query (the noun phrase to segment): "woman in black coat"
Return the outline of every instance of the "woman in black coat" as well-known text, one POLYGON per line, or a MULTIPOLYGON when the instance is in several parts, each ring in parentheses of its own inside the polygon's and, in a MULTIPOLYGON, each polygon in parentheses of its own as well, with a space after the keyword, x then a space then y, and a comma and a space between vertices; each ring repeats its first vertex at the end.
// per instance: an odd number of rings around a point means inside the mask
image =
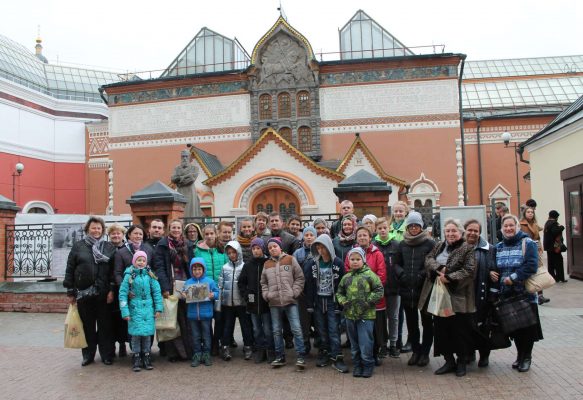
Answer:
POLYGON ((551 210, 549 213, 549 218, 544 227, 543 242, 543 248, 547 253, 548 271, 555 280, 557 282, 566 282, 564 274, 564 269, 562 251, 566 251, 566 247, 564 245, 562 234, 564 230, 564 226, 561 226, 557 221, 560 214, 555 210, 551 210))
MULTIPOLYGON (((154 270, 159 280, 163 297, 166 298, 173 294, 174 288, 176 281, 185 281, 190 278, 189 266, 190 260, 194 254, 193 243, 186 239, 183 235, 182 220, 172 220, 169 226, 169 235, 161 239, 157 244, 154 257, 154 270)), ((177 321, 181 332, 181 336, 166 343, 165 348, 168 360, 172 362, 184 359, 191 359, 193 355, 193 350, 192 335, 187 318, 187 306, 184 299, 179 299, 178 308, 177 321)))
POLYGON ((86 235, 84 239, 74 243, 68 258, 63 285, 67 290, 67 295, 71 304, 77 303, 79 312, 88 346, 82 349, 82 367, 93 363, 95 354, 98 346, 102 362, 107 365, 111 365, 114 354, 111 327, 111 312, 108 306, 113 300, 113 293, 110 289, 110 275, 113 263, 115 248, 112 244, 104 240, 105 224, 103 219, 91 216, 87 222, 84 229, 86 235))

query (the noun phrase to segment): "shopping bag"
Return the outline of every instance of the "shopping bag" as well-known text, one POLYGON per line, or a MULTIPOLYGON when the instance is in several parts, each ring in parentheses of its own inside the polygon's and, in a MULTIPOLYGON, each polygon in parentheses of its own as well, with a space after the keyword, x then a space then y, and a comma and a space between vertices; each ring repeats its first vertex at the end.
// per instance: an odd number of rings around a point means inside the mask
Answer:
POLYGON ((159 342, 164 342, 172 340, 180 336, 181 335, 180 326, 176 325, 175 329, 160 329, 156 330, 158 343, 159 342))
POLYGON ((68 312, 65 320, 64 331, 64 348, 71 348, 80 349, 88 347, 84 333, 83 326, 78 310, 77 305, 75 304, 69 306, 68 312))
POLYGON ((175 330, 177 325, 178 298, 172 295, 167 298, 163 298, 164 310, 156 320, 155 326, 157 330, 175 330))
POLYGON ((455 315, 453 309, 449 292, 447 288, 443 282, 438 278, 437 278, 434 283, 427 309, 428 312, 436 316, 443 317, 449 317, 455 315))

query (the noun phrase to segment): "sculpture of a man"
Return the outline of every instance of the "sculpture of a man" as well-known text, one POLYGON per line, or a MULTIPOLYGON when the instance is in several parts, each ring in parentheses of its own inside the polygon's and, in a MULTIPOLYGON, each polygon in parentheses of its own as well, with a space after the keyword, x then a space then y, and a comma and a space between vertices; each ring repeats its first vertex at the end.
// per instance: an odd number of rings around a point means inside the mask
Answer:
POLYGON ((198 175, 198 171, 196 167, 190 163, 190 155, 188 150, 183 150, 181 153, 181 163, 175 167, 171 180, 176 186, 178 192, 185 196, 187 200, 184 212, 184 216, 185 218, 201 216, 202 212, 200 208, 200 202, 196 191, 195 184, 198 175))

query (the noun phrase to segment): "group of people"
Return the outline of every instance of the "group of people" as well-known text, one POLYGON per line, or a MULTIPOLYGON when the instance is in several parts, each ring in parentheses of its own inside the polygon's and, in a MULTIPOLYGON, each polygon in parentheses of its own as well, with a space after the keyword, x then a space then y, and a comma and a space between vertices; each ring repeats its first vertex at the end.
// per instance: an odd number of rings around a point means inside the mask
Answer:
MULTIPOLYGON (((446 362, 434 373, 463 375, 479 350, 479 367, 488 367, 491 348, 486 327, 492 315, 492 303, 497 297, 515 293, 526 293, 524 283, 537 269, 541 252, 537 239, 523 232, 521 221, 511 215, 502 216, 500 222, 501 240, 495 247, 483 239, 481 222, 472 219, 463 223, 454 219, 443 221, 444 241, 435 243, 425 226, 421 215, 402 202, 394 203, 390 218, 365 215, 360 221, 355 215, 352 203, 341 202, 341 217, 330 225, 324 219, 316 219, 302 229, 302 220, 296 216, 288 218, 286 228, 283 217, 276 212, 243 218, 236 228, 228 221, 202 226, 177 220, 170 221, 166 234, 162 220, 150 221, 148 232, 140 225, 132 225, 127 229, 115 223, 106 229, 103 219, 91 216, 85 227, 85 238, 74 245, 69 256, 64 283, 72 304, 77 302, 88 345, 82 352, 84 366, 93 362, 98 347, 103 364, 112 365, 118 344, 118 357, 127 356, 126 343, 130 343, 133 371, 153 368, 150 354, 155 333, 155 320, 164 310, 164 299, 178 299, 177 324, 181 335, 158 343, 160 354, 170 361, 190 360, 192 367, 211 366, 216 355, 229 362, 237 345, 234 330, 238 319, 243 340, 243 358, 257 363, 268 362, 274 369, 286 365, 286 349, 295 348, 295 367, 302 371, 313 346, 318 348, 316 367, 330 366, 342 373, 350 372, 343 358, 342 346, 350 347, 353 377, 369 377, 385 357, 399 358, 402 352, 412 352, 407 365, 424 367, 429 364, 431 347, 435 356, 443 356, 446 362), (451 296, 453 315, 446 317, 429 314, 428 305, 436 280, 444 284, 451 296), (407 325, 408 339, 403 343, 402 325, 407 325), (195 290, 198 297, 194 300, 187 296, 195 290), (340 343, 343 331, 347 342, 340 343)), ((530 370, 534 342, 543 339, 537 308, 539 294, 527 294, 537 320, 535 325, 510 333, 517 349, 517 358, 512 367, 522 372, 530 370)), ((559 225, 548 224, 554 235, 562 233, 559 225)))

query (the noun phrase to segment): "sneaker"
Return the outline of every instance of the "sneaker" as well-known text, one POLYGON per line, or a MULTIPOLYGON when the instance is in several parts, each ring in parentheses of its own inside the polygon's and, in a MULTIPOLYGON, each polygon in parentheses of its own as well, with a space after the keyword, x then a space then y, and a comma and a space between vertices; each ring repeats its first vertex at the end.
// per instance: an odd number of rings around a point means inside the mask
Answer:
POLYGON ((335 359, 332 359, 333 362, 332 367, 336 370, 341 373, 345 373, 349 372, 349 370, 343 360, 343 356, 342 355, 338 355, 335 359))
POLYGON ((244 358, 245 360, 249 360, 251 359, 253 354, 251 346, 244 346, 243 350, 244 354, 244 358))
POLYGON ((201 361, 201 357, 202 357, 200 353, 195 353, 192 359, 191 366, 192 367, 197 367, 200 365, 201 361))
POLYGON ((306 365, 306 364, 305 360, 303 356, 299 356, 296 360, 295 367, 296 365, 297 369, 302 371, 305 369, 306 365))
POLYGON ((286 361, 284 356, 277 356, 271 364, 272 367, 280 367, 286 365, 286 361))
POLYGON ((211 366, 212 364, 212 359, 210 354, 208 353, 203 353, 202 358, 202 362, 203 362, 205 366, 211 366))
POLYGON ((372 366, 366 366, 368 367, 363 367, 362 374, 361 376, 364 378, 369 378, 373 375, 373 371, 374 367, 372 366))
POLYGON ((222 357, 224 361, 230 361, 232 357, 230 353, 230 350, 228 346, 223 346, 222 351, 222 357))
POLYGON ((404 346, 402 346, 400 350, 402 354, 403 353, 407 353, 412 351, 412 346, 410 342, 408 341, 407 341, 404 346))
POLYGON ((400 350, 395 346, 390 346, 389 351, 389 357, 394 358, 399 358, 400 356, 400 350))
POLYGON ((316 362, 316 366, 319 367, 324 367, 328 366, 329 358, 328 352, 325 350, 320 349, 318 353, 318 357, 316 362))

